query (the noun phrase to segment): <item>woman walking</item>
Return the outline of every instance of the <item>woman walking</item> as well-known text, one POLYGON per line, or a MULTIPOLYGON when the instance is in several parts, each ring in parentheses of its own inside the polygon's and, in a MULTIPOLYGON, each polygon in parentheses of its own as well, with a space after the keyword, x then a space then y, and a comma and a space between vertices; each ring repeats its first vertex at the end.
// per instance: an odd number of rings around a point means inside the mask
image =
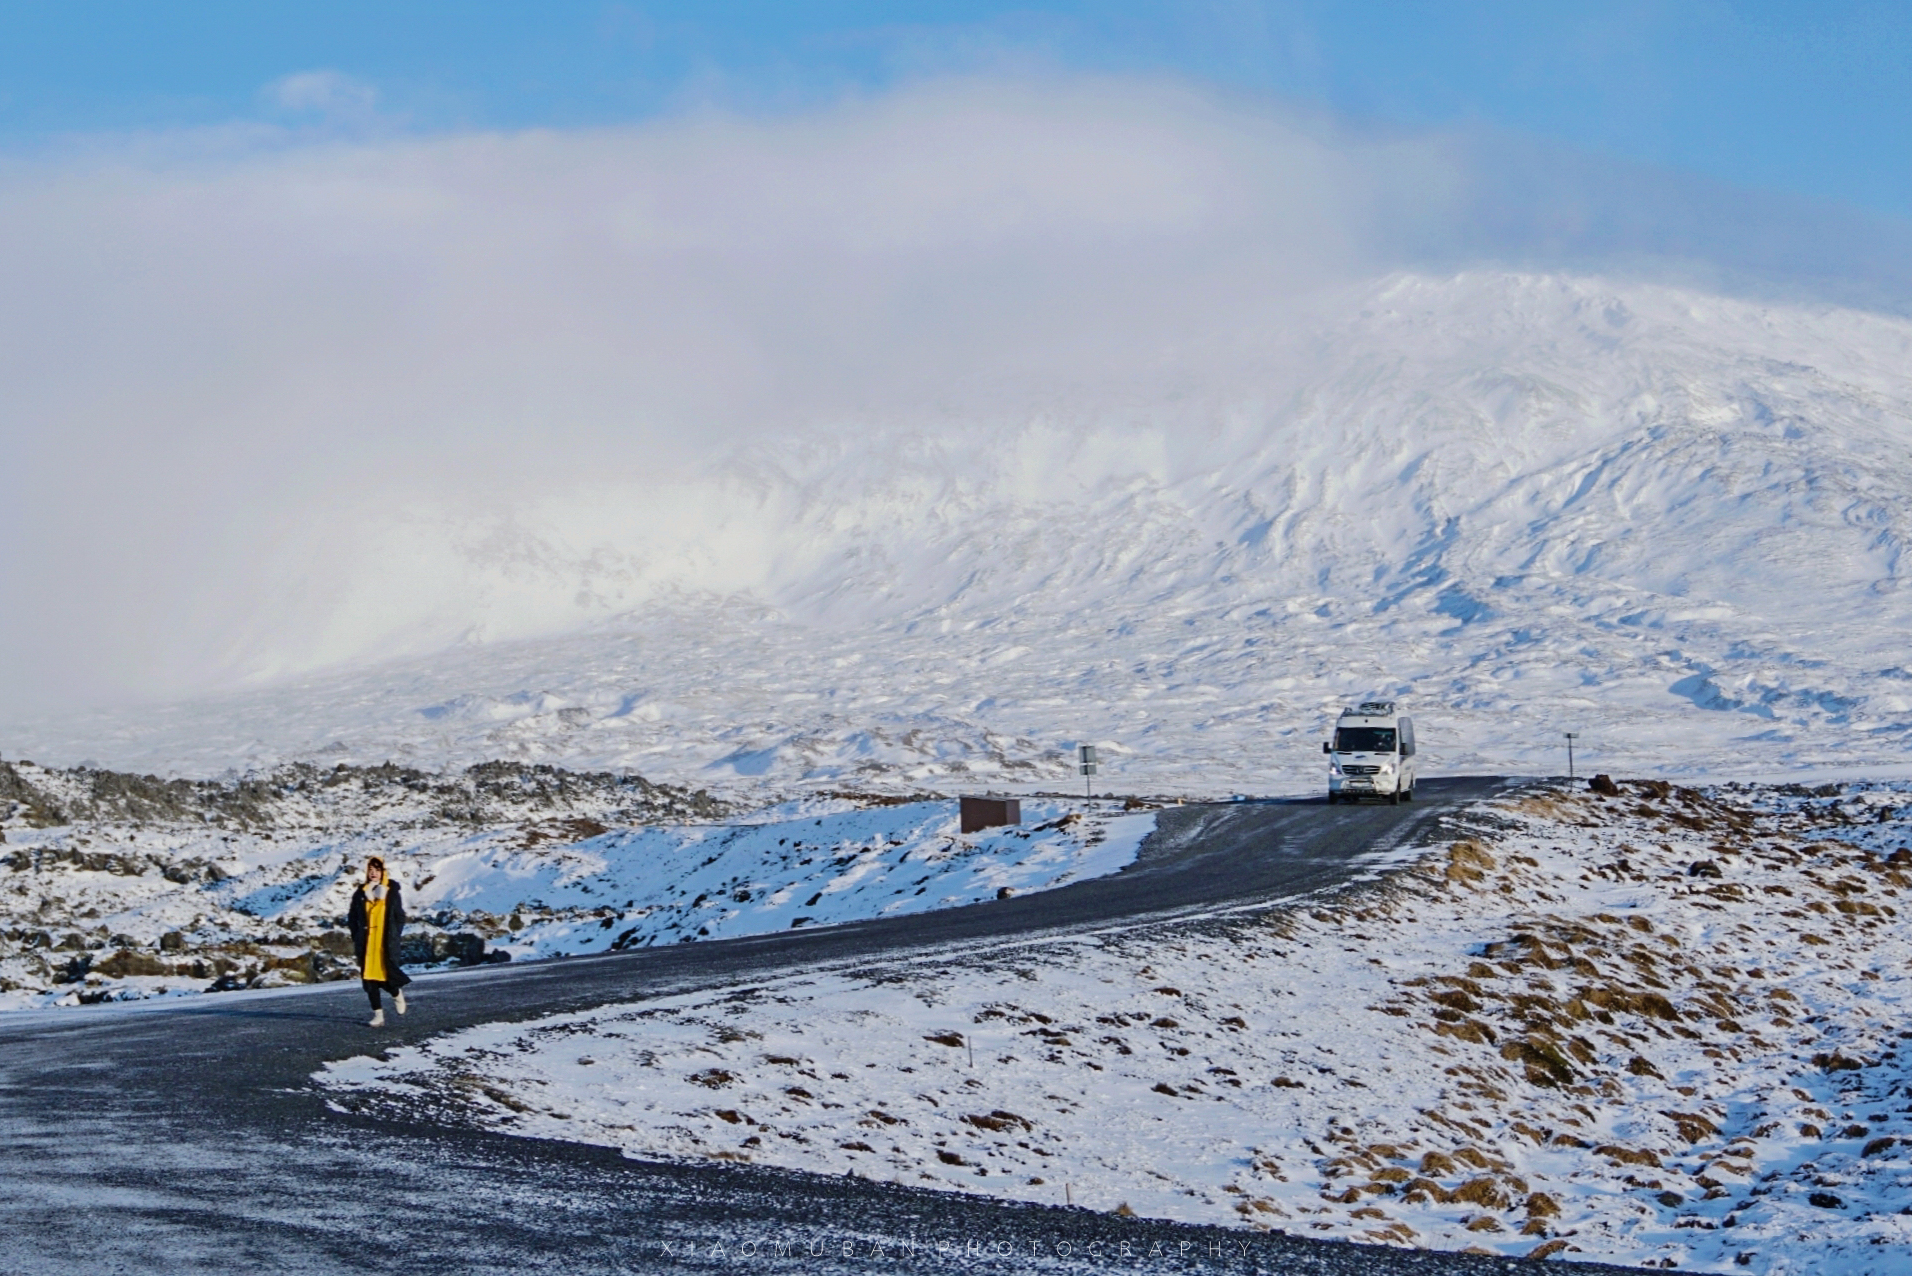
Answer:
POLYGON ((411 981, 399 966, 399 938, 405 921, 400 884, 388 875, 382 858, 369 858, 364 881, 354 893, 347 917, 364 986, 373 1011, 369 1026, 382 1027, 385 1021, 380 995, 381 988, 393 995, 396 1012, 402 1016, 407 1010, 403 987, 411 981))

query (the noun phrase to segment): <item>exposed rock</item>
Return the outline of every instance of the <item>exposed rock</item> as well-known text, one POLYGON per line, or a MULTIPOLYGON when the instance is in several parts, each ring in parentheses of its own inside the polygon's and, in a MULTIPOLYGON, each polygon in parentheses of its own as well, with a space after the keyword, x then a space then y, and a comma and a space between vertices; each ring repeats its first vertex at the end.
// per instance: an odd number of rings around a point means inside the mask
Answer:
POLYGON ((85 978, 92 968, 92 958, 90 954, 82 953, 57 966, 55 970, 55 983, 73 983, 85 978))
MULTIPOLYGON (((425 934, 407 935, 401 941, 400 962, 407 965, 424 965, 455 961, 462 966, 482 964, 486 959, 486 945, 482 938, 474 934, 437 932, 425 934)), ((348 954, 352 951, 349 935, 334 931, 344 940, 341 951, 348 954)))
POLYGON ((120 978, 136 976, 162 976, 174 973, 172 966, 151 955, 128 951, 123 948, 106 959, 95 964, 94 972, 110 978, 120 978))

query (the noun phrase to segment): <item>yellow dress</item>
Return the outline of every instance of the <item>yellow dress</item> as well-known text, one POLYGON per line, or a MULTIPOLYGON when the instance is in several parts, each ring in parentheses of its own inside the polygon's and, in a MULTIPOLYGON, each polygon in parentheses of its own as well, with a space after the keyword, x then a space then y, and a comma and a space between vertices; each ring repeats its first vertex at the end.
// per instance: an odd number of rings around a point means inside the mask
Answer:
POLYGON ((369 982, 384 983, 388 977, 384 962, 383 935, 387 899, 390 897, 388 892, 375 899, 367 899, 367 936, 365 957, 362 978, 369 982))

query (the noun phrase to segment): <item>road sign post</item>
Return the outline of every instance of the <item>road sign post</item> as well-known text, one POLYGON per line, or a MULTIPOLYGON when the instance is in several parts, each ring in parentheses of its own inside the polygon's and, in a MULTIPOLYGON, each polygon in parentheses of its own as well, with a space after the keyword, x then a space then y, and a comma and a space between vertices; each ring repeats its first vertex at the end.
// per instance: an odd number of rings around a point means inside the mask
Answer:
POLYGON ((1085 798, 1092 797, 1092 778, 1098 773, 1097 746, 1090 744, 1083 744, 1078 747, 1078 754, 1080 773, 1085 779, 1085 798))
POLYGON ((1574 762, 1573 743, 1579 733, 1565 732, 1569 765, 1569 778, 1571 782, 1574 778, 1574 762))

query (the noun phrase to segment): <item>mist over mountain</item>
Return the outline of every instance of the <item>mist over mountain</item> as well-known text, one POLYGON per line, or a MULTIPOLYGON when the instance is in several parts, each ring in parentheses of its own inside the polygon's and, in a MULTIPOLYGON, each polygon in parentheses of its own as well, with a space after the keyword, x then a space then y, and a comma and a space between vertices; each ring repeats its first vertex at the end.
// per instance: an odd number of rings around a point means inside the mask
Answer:
MULTIPOLYGON (((298 757, 456 765, 498 756, 606 767, 740 791, 789 785, 888 787, 1071 783, 1067 753, 1078 739, 1102 742, 1110 785, 1157 792, 1263 791, 1312 783, 1329 715, 1347 699, 1374 691, 1405 699, 1440 770, 1557 771, 1563 730, 1580 731, 1583 763, 1616 769, 1733 774, 1900 765, 1912 725, 1902 553, 1911 524, 1912 322, 1859 310, 1755 300, 1582 275, 1481 272, 1394 275, 1324 303, 1306 337, 1267 354, 1269 396, 1218 403, 1192 391, 1168 411, 787 436, 736 447, 653 504, 641 486, 519 508, 510 520, 413 521, 402 555, 433 567, 442 599, 482 599, 502 630, 569 615, 571 634, 461 645, 421 658, 354 667, 158 711, 48 719, 14 738, 43 758, 210 772, 298 757), (590 539, 625 519, 626 539, 590 539)), ((338 616, 382 615, 379 596, 347 596, 338 616)))

